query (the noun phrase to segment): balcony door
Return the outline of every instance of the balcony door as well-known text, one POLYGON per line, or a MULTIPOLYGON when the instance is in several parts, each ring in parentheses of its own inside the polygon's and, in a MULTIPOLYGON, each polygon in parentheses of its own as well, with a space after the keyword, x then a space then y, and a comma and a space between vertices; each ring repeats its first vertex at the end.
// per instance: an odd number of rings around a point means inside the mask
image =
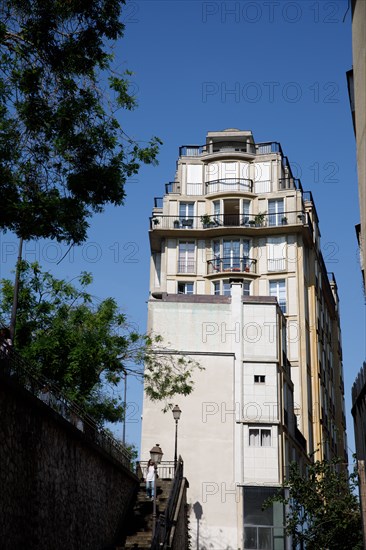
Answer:
POLYGON ((282 219, 284 215, 284 199, 274 199, 268 201, 268 222, 270 226, 278 226, 282 224, 282 219))
POLYGON ((240 242, 239 238, 234 240, 223 240, 223 269, 230 271, 240 271, 240 242))
POLYGON ((239 199, 226 199, 223 201, 224 205, 224 226, 240 226, 239 220, 240 216, 240 203, 239 199))
POLYGON ((178 273, 195 273, 195 242, 186 241, 184 242, 180 242, 179 244, 178 273))

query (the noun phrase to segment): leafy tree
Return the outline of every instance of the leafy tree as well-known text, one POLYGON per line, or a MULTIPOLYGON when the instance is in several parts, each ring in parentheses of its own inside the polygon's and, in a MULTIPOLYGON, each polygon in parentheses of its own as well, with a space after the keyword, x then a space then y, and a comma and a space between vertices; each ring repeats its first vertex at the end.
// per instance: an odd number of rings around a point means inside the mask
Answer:
POLYGON ((145 147, 127 136, 116 117, 117 109, 132 110, 136 105, 136 99, 128 92, 130 71, 118 75, 112 71, 111 43, 123 36, 124 26, 119 19, 126 0, 3 0, 1 4, 0 23, 0 189, 1 198, 0 230, 11 230, 24 239, 45 237, 79 243, 86 239, 89 218, 93 212, 102 212, 106 204, 122 205, 124 201, 126 179, 137 172, 142 163, 155 163, 160 140, 154 137, 145 147))
MULTIPOLYGON (((131 329, 125 315, 119 312, 115 300, 108 298, 98 303, 86 289, 92 281, 90 274, 83 272, 78 279, 78 288, 71 282, 56 279, 50 272, 42 272, 37 263, 29 264, 21 262, 17 330, 14 344, 16 349, 33 367, 37 372, 58 385, 65 395, 79 404, 97 420, 115 422, 123 418, 123 404, 119 395, 115 396, 112 391, 121 380, 126 371, 137 376, 143 377, 142 364, 145 363, 145 391, 153 401, 164 400, 166 410, 173 404, 169 401, 177 394, 189 395, 193 387, 192 372, 199 364, 187 358, 178 356, 166 349, 160 337, 156 335, 142 335, 131 329)), ((13 291, 13 283, 2 279, 0 295, 0 315, 6 324, 10 315, 13 291)))
POLYGON ((269 501, 281 501, 287 506, 286 523, 286 532, 293 537, 293 548, 305 548, 309 550, 362 550, 363 546, 360 507, 355 491, 358 484, 356 471, 350 474, 341 459, 335 458, 329 461, 323 460, 308 464, 305 473, 300 472, 298 464, 294 462, 290 466, 289 477, 286 484, 289 496, 285 498, 281 492, 269 501))

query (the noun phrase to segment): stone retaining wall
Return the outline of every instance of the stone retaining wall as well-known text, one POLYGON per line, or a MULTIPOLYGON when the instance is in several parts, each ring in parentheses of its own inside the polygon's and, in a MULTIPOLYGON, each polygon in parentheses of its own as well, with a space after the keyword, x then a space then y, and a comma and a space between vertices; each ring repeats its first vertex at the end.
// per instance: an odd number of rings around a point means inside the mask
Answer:
POLYGON ((24 389, 5 377, 0 376, 0 547, 4 550, 37 550, 101 550, 113 542, 138 485, 138 477, 96 445, 88 441, 82 432, 24 389))

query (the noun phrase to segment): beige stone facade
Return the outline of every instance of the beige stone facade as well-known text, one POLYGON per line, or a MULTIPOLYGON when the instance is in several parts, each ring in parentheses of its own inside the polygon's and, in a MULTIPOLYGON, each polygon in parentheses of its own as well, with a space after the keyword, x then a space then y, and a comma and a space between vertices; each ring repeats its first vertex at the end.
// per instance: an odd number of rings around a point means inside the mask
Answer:
MULTIPOLYGON (((166 185, 164 197, 155 201, 150 227, 151 265, 149 312, 149 330, 162 334, 173 349, 196 356, 206 369, 197 373, 194 393, 178 400, 183 412, 179 427, 179 450, 185 460, 192 510, 198 501, 203 510, 201 545, 212 543, 214 548, 258 548, 261 536, 269 548, 283 548, 287 543, 277 532, 281 513, 272 509, 272 521, 259 528, 258 517, 247 515, 251 505, 255 510, 256 488, 264 493, 283 484, 290 460, 303 461, 305 453, 314 452, 317 458, 347 455, 344 408, 341 339, 336 281, 333 274, 328 275, 321 255, 318 217, 311 193, 304 192, 300 181, 293 177, 290 163, 277 142, 256 143, 250 131, 229 129, 219 132, 208 132, 204 146, 181 146, 174 181, 166 185)), ((152 445, 159 441, 168 457, 172 458, 173 424, 169 414, 161 414, 161 407, 145 399, 143 412, 142 455, 146 457, 152 445)))

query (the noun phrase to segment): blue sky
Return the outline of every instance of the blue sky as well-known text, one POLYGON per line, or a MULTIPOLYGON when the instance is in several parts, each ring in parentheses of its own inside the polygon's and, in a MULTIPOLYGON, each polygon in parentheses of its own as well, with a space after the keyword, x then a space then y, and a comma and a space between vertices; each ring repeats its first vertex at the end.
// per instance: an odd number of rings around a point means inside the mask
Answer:
MULTIPOLYGON (((93 293, 100 298, 114 296, 122 308, 143 331, 146 326, 149 266, 148 220, 155 196, 162 196, 165 182, 173 180, 179 145, 203 144, 207 131, 235 127, 253 132, 256 141, 279 141, 304 189, 312 191, 320 220, 323 254, 328 270, 335 273, 340 296, 349 445, 353 452, 353 427, 350 414, 351 386, 365 356, 365 312, 354 225, 359 221, 355 145, 345 74, 352 65, 351 34, 351 16, 347 0, 328 1, 303 1, 267 0, 223 2, 137 0, 127 3, 123 16, 126 26, 125 37, 115 46, 116 64, 119 70, 128 69, 133 71, 131 90, 137 93, 139 106, 133 113, 121 113, 120 118, 127 133, 143 141, 156 134, 163 140, 158 167, 144 167, 127 187, 127 199, 124 207, 107 209, 105 213, 93 218, 87 242, 74 250, 59 265, 55 264, 67 250, 67 246, 43 241, 27 244, 25 257, 31 261, 38 259, 43 267, 61 277, 73 277, 85 269, 94 274, 93 293)), ((139 445, 142 386, 130 379, 128 383, 128 402, 127 439, 139 445)), ((6 276, 13 267, 16 259, 14 238, 9 234, 1 235, 1 276, 6 276)), ((116 433, 120 436, 122 428, 118 427, 116 433)))

